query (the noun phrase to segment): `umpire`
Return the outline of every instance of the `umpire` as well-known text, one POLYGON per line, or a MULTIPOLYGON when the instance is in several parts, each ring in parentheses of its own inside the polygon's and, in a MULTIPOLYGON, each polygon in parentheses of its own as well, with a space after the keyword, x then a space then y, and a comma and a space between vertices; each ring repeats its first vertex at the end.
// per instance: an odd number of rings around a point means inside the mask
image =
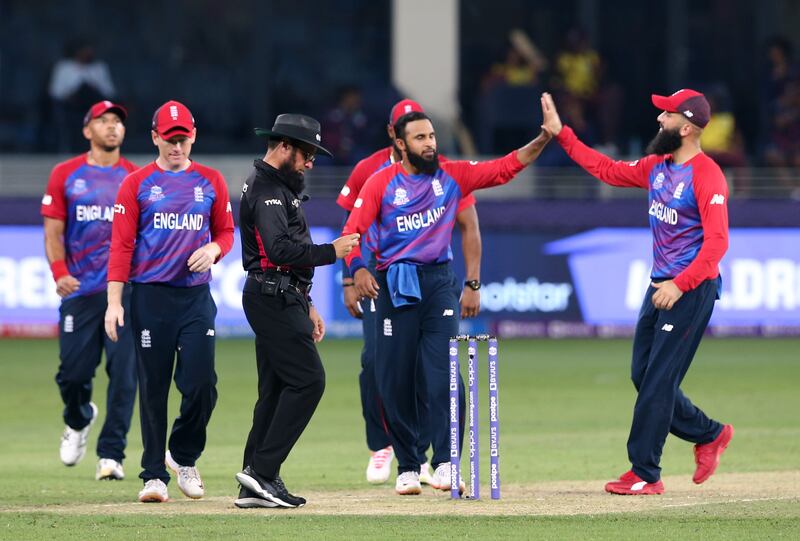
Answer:
POLYGON ((289 493, 279 475, 281 466, 310 420, 323 394, 325 383, 325 374, 315 343, 321 341, 325 332, 324 322, 313 305, 310 295, 314 267, 331 264, 348 254, 358 242, 358 233, 337 238, 332 244, 313 244, 301 204, 308 197, 301 195, 305 187, 305 171, 312 168, 316 152, 331 156, 321 145, 320 122, 304 115, 283 114, 278 116, 271 130, 256 128, 256 135, 269 137, 268 149, 264 159, 254 160, 254 168, 243 186, 240 209, 240 224, 243 264, 248 275, 243 290, 243 307, 249 323, 256 335, 255 344, 258 375, 258 399, 254 407, 253 424, 244 450, 243 471, 235 476, 242 486, 235 505, 239 507, 301 507, 307 500, 289 493))

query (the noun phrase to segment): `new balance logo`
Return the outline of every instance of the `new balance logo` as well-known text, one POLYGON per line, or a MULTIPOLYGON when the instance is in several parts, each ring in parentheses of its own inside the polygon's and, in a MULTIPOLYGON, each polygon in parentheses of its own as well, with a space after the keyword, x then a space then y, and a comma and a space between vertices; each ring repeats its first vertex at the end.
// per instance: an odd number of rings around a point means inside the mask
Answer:
POLYGON ((151 340, 150 331, 146 329, 145 329, 141 331, 141 347, 144 348, 151 348, 151 340))
POLYGON ((215 336, 215 330, 213 329, 208 329, 206 335, 207 336, 211 336, 211 337, 215 336))
POLYGON ((114 207, 114 213, 123 215, 127 212, 126 211, 125 207, 121 204, 115 204, 114 207))
POLYGON ((725 200, 725 197, 721 194, 714 194, 710 202, 710 205, 723 205, 725 200))
POLYGON ((48 206, 52 204, 53 200, 52 196, 48 194, 45 194, 42 199, 42 204, 48 206))
POLYGON ((674 326, 673 324, 664 324, 661 330, 666 332, 670 332, 673 330, 674 326))
POLYGON ((454 310, 452 309, 445 309, 443 313, 443 317, 453 316, 454 314, 454 310))
POLYGON ((392 336, 392 324, 391 319, 387 318, 383 320, 383 332, 384 336, 392 336))

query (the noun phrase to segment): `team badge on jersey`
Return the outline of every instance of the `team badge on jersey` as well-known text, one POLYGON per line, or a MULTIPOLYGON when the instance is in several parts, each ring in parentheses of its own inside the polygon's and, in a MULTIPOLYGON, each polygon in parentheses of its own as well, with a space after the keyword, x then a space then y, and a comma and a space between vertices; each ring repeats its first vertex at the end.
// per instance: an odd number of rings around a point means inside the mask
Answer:
POLYGON ((195 202, 201 202, 201 204, 204 200, 204 196, 202 187, 198 186, 194 188, 194 198, 195 202))
POLYGON ((159 201, 164 198, 163 189, 159 186, 152 186, 150 190, 149 201, 159 201))
POLYGON ((407 191, 403 188, 396 188, 393 204, 395 206, 401 206, 409 202, 407 191))
POLYGON ((682 193, 684 189, 685 185, 685 183, 684 182, 680 182, 677 186, 673 194, 673 198, 676 199, 681 199, 682 193))
POLYGON ((444 195, 444 191, 440 182, 439 179, 434 179, 432 182, 432 186, 434 194, 437 196, 442 196, 444 195))
POLYGON ((87 184, 85 179, 79 178, 75 180, 73 187, 73 194, 81 194, 86 193, 87 189, 87 184))
POLYGON ((665 175, 663 173, 659 172, 655 178, 652 187, 655 190, 661 189, 663 187, 663 183, 665 179, 665 175))

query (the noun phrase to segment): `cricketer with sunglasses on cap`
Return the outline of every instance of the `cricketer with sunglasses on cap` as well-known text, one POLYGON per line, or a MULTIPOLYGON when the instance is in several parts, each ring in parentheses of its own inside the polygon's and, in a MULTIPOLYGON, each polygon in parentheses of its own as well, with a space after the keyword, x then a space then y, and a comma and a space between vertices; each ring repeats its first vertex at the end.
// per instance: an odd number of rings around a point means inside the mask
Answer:
POLYGON ((700 137, 710 118, 710 104, 700 92, 683 88, 669 96, 652 95, 652 104, 662 112, 656 117, 661 129, 647 148, 648 156, 632 162, 615 161, 583 144, 569 127, 563 126, 550 93, 542 94, 543 129, 553 135, 571 158, 592 175, 612 186, 648 189, 649 221, 653 236, 653 262, 651 281, 640 311, 634 338, 631 375, 637 394, 627 448, 632 467, 617 480, 606 484, 605 490, 613 494, 636 495, 663 493, 660 460, 666 437, 670 433, 694 444, 696 468, 692 481, 700 485, 715 472, 721 456, 733 436, 733 427, 709 418, 682 393, 680 385, 692 361, 721 290, 719 263, 728 248, 728 187, 720 167, 700 149, 700 137))

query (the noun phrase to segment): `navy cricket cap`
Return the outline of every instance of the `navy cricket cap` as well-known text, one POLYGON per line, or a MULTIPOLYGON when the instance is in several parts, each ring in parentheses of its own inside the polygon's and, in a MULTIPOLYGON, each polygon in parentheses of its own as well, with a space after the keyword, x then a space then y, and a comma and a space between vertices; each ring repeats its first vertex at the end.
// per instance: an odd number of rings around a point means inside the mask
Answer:
POLYGON ((669 96, 664 96, 653 94, 651 98, 653 105, 659 109, 674 113, 680 113, 696 126, 703 128, 708 124, 711 115, 710 106, 707 100, 703 94, 694 90, 688 89, 682 89, 669 96))

